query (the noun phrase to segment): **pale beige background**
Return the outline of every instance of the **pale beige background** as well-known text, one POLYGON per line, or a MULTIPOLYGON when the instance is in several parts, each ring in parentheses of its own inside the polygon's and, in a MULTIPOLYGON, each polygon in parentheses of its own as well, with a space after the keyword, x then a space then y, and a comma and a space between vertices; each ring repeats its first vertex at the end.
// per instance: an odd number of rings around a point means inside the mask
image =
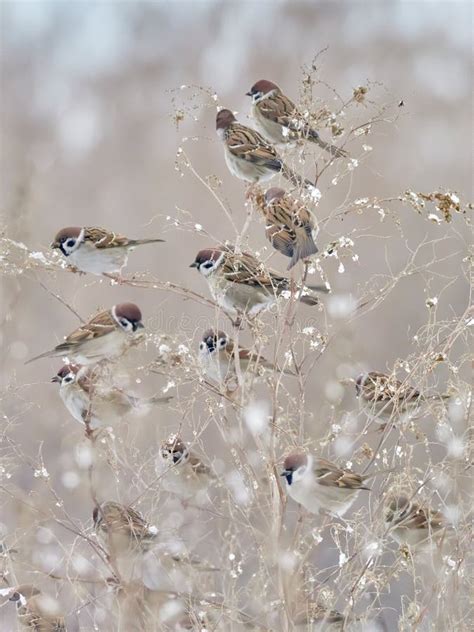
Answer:
MULTIPOLYGON (((149 270, 156 275, 207 295, 204 282, 189 266, 197 250, 213 242, 191 230, 175 230, 166 219, 182 209, 218 239, 234 238, 229 223, 208 191, 186 169, 182 177, 175 168, 176 150, 182 145, 201 176, 215 175, 223 181, 219 195, 226 196, 237 224, 244 225, 244 186, 227 172, 214 130, 215 102, 195 88, 179 90, 179 86, 201 86, 218 95, 218 104, 237 110, 245 121, 250 105, 245 93, 257 78, 273 79, 296 99, 300 91, 301 71, 323 47, 330 46, 320 61, 320 77, 347 99, 357 85, 380 81, 374 93, 383 103, 404 101, 396 124, 379 126, 367 141, 374 149, 359 168, 338 187, 331 186, 331 176, 321 183, 320 218, 330 214, 336 205, 362 197, 398 195, 408 189, 427 192, 448 186, 467 202, 472 195, 472 5, 467 2, 179 2, 159 3, 1 2, 1 208, 6 235, 36 251, 46 249, 57 230, 66 225, 102 225, 134 237, 157 235, 166 238, 164 246, 151 246, 134 253, 128 271, 149 270), (176 102, 185 112, 178 130, 175 124, 176 102)), ((73 447, 82 440, 81 429, 68 418, 50 380, 59 363, 47 359, 24 367, 25 359, 52 346, 78 324, 73 315, 49 296, 30 275, 2 279, 2 381, 9 433, 30 461, 17 464, 13 447, 5 444, 13 478, 2 482, 25 499, 31 493, 44 495, 32 473, 41 453, 55 489, 81 524, 89 519, 90 505, 84 473, 79 472, 81 484, 71 490, 64 486, 64 471, 75 471, 73 447)), ((342 332, 341 339, 318 364, 307 396, 306 409, 317 412, 309 436, 321 435, 326 415, 333 414, 324 394, 342 362, 359 368, 391 368, 395 360, 413 353, 411 337, 428 320, 425 300, 456 278, 440 299, 438 319, 460 315, 468 305, 468 286, 461 269, 470 239, 463 222, 449 229, 452 240, 437 247, 437 258, 453 251, 457 254, 433 269, 440 273, 427 291, 423 274, 401 282, 382 306, 342 332)), ((321 245, 355 228, 385 237, 357 239, 358 263, 345 259, 346 273, 337 274, 338 262, 330 259, 323 264, 336 294, 355 292, 376 273, 395 274, 405 266, 411 249, 424 238, 439 239, 447 228, 429 223, 407 208, 399 207, 403 235, 391 224, 379 224, 374 213, 368 221, 352 217, 321 232, 321 245)), ((99 308, 123 300, 137 301, 149 326, 173 335, 180 328, 184 344, 192 345, 214 314, 204 307, 171 294, 111 286, 89 277, 70 276, 66 272, 53 276, 41 272, 38 277, 85 317, 99 308)), ((158 431, 156 418, 145 419, 135 445, 147 447, 183 419, 179 413, 160 413, 158 431)), ((22 508, 5 493, 1 499, 1 530, 10 535, 22 524, 19 548, 29 530, 22 521, 22 508)), ((266 244, 261 224, 252 224, 250 243, 256 249, 266 244)), ((166 380, 147 378, 142 390, 152 394, 166 380)), ((398 611, 399 598, 396 586, 384 602, 398 611)), ((129 501, 127 488, 118 484, 113 493, 129 501)), ((348 147, 353 155, 363 155, 359 139, 348 147)), ((331 93, 322 87, 319 95, 332 107, 331 93)), ((346 395, 340 410, 354 406, 352 395, 346 395)), ((271 264, 283 271, 287 264, 276 256, 271 264)), ((303 308, 301 319, 320 318, 303 308)), ((442 383, 448 378, 441 368, 436 378, 442 383)), ((152 348, 139 361, 154 357, 152 348)), ((210 432, 209 455, 214 451, 210 432)), ((45 504, 53 501, 44 492, 45 504)))

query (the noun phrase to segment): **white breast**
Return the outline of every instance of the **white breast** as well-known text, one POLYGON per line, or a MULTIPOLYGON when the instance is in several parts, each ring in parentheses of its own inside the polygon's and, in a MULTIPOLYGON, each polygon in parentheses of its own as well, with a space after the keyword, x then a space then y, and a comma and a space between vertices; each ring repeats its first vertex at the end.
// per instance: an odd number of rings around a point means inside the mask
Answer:
MULTIPOLYGON (((84 416, 88 414, 90 405, 90 401, 88 396, 82 388, 75 384, 65 385, 60 387, 60 397, 73 418, 82 424, 84 424, 84 416)), ((91 414, 90 425, 91 429, 96 429, 102 425, 100 419, 97 418, 91 409, 91 414)))
POLYGON ((82 271, 97 275, 120 272, 122 268, 126 265, 128 258, 128 249, 123 247, 99 249, 87 242, 83 242, 78 249, 69 255, 68 261, 82 271))

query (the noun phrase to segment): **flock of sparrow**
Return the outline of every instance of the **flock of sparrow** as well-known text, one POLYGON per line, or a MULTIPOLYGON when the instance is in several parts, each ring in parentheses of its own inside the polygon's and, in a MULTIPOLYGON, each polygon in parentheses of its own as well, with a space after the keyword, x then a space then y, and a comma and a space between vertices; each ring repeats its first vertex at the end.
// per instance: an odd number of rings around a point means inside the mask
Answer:
MULTIPOLYGON (((170 397, 138 398, 112 384, 97 386, 98 367, 120 357, 131 347, 143 339, 142 312, 136 304, 120 303, 99 313, 68 335, 61 344, 29 361, 45 357, 67 357, 67 362, 51 380, 59 384, 60 395, 71 416, 85 424, 89 434, 134 411, 169 401, 170 397)), ((345 151, 325 142, 292 103, 272 81, 259 80, 247 94, 252 97, 252 114, 259 131, 239 123, 231 111, 224 108, 217 113, 216 131, 223 144, 226 162, 232 174, 254 186, 280 174, 293 185, 311 192, 313 185, 293 171, 283 160, 275 148, 301 141, 316 143, 330 154, 332 160, 347 156, 345 151)), ((226 244, 199 250, 192 265, 206 279, 214 301, 237 324, 253 318, 276 303, 281 295, 309 305, 318 305, 318 292, 328 291, 325 286, 308 286, 268 269, 254 256, 226 244)), ((360 475, 306 451, 296 451, 285 456, 281 473, 289 496, 311 513, 327 512, 340 517, 346 513, 360 493, 369 489, 366 484, 371 475, 360 475)), ((267 238, 276 250, 290 259, 288 270, 318 252, 315 240, 317 226, 315 218, 305 203, 281 188, 271 188, 252 197, 265 221, 267 238)), ((59 250, 75 271, 106 276, 120 280, 130 252, 138 246, 164 240, 158 239, 131 239, 101 228, 69 227, 59 231, 51 246, 59 250)), ((263 369, 277 370, 271 363, 251 350, 237 347, 225 332, 209 330, 202 336, 198 355, 203 374, 229 395, 239 389, 239 379, 236 364, 243 375, 257 366, 263 369)), ((179 436, 173 434, 160 446, 156 466, 164 489, 186 500, 205 494, 215 478, 211 467, 189 449, 179 436)), ((356 394, 371 418, 381 423, 418 410, 430 399, 445 396, 428 396, 388 375, 371 371, 355 380, 356 394)), ((107 551, 133 548, 145 551, 152 547, 158 532, 134 509, 109 500, 94 508, 93 524, 107 551)), ((388 497, 385 506, 385 520, 388 532, 400 544, 422 546, 447 527, 440 512, 418 504, 411 493, 388 497)), ((39 588, 26 585, 11 589, 10 599, 17 602, 19 618, 27 629, 48 632, 67 630, 63 617, 44 608, 39 588)), ((324 621, 327 629, 340 629, 345 617, 314 605, 300 619, 301 629, 324 621)), ((184 623, 180 629, 198 629, 184 623)))

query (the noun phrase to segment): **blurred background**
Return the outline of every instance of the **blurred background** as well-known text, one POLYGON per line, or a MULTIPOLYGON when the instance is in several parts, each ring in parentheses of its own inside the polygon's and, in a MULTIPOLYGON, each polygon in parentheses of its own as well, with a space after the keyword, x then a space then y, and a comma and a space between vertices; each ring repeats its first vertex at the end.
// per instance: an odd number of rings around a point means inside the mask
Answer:
MULTIPOLYGON (((66 225, 99 225, 135 238, 158 235, 166 244, 141 248, 131 256, 127 273, 145 271, 208 296, 204 280, 188 267, 199 249, 236 235, 210 191, 187 169, 177 152, 181 148, 196 171, 228 205, 238 227, 246 221, 245 186, 228 173, 213 124, 218 106, 233 108, 242 122, 250 123, 247 91, 258 78, 271 79, 298 102, 308 73, 317 81, 313 88, 316 107, 340 108, 339 95, 347 102, 357 86, 369 86, 368 98, 338 118, 338 123, 367 122, 381 106, 388 106, 367 137, 351 137, 346 148, 360 164, 352 171, 333 165, 318 183, 322 196, 315 213, 321 220, 361 198, 394 198, 408 190, 427 193, 449 188, 464 202, 472 200, 472 4, 468 2, 110 2, 1 2, 1 87, 0 207, 5 235, 35 252, 47 252, 55 233, 66 225)), ((54 512, 57 501, 81 524, 90 527, 91 500, 77 448, 85 443, 80 426, 70 420, 50 380, 61 363, 48 358, 24 367, 26 359, 52 347, 79 324, 74 315, 39 284, 58 294, 85 319, 99 308, 130 300, 140 304, 149 330, 195 349, 201 332, 216 318, 211 309, 171 293, 111 285, 97 278, 35 270, 1 277, 2 405, 5 420, 0 533, 20 552, 19 579, 39 569, 60 568, 66 552, 54 540, 37 534, 38 522, 28 507, 39 503, 54 512), (50 551, 46 562, 30 553, 33 545, 50 551), (41 464, 47 469, 56 500, 42 480, 41 464)), ((339 303, 329 303, 329 325, 320 312, 300 311, 301 326, 308 323, 337 337, 312 374, 305 402, 307 438, 315 440, 327 432, 327 422, 356 406, 352 391, 340 391, 338 379, 368 369, 391 370, 395 362, 416 353, 412 336, 431 319, 425 300, 437 296, 436 321, 459 317, 470 302, 464 263, 471 237, 467 224, 454 217, 452 224, 428 222, 427 214, 396 204, 382 205, 389 216, 383 223, 377 210, 321 225, 320 250, 342 235, 351 235, 355 245, 340 257, 321 258, 321 266, 342 306, 363 296, 374 275, 398 276, 421 241, 442 240, 420 252, 417 266, 433 260, 429 270, 400 281, 381 306, 349 325, 340 317, 339 303)), ((151 460, 159 439, 179 426, 188 441, 195 429, 201 434, 203 408, 194 410, 192 422, 178 406, 146 417, 119 437, 137 450, 128 465, 139 462, 142 447, 151 460)), ((130 381, 135 391, 150 394, 166 386, 169 378, 132 372, 157 355, 151 343, 135 357, 130 381)), ((102 492, 131 503, 137 495, 126 485, 132 474, 128 470, 110 479, 102 492)), ((395 585, 383 600, 392 626, 400 611, 400 595, 407 587, 395 585)), ((262 223, 252 222, 248 242, 250 249, 268 254, 262 223)), ((212 429, 208 429, 206 455, 227 462, 212 429)), ((451 373, 441 365, 430 384, 445 388, 451 373)), ((0 630, 12 630, 11 609, 5 608, 0 630)), ((284 272, 287 264, 276 254, 270 265, 284 272)))

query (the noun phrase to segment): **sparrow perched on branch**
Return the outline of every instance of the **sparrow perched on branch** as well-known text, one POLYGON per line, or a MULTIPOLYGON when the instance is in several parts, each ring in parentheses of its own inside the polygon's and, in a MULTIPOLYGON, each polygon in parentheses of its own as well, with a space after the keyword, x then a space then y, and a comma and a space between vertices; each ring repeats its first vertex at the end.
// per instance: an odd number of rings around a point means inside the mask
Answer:
POLYGON ((51 244, 51 248, 60 250, 72 265, 80 271, 97 275, 119 273, 127 264, 129 254, 136 246, 161 242, 165 240, 152 238, 137 240, 128 238, 119 234, 96 227, 67 227, 59 231, 51 244))
POLYGON ((308 180, 300 176, 288 167, 279 156, 274 147, 267 142, 258 132, 237 122, 236 118, 230 110, 224 109, 218 112, 216 120, 216 128, 219 138, 223 141, 226 163, 231 173, 240 179, 252 183, 262 182, 271 178, 279 172, 296 187, 306 187, 310 190, 314 189, 314 185, 308 180))
POLYGON ((94 379, 93 371, 79 365, 67 364, 61 368, 51 381, 60 385, 59 394, 70 414, 78 421, 84 423, 87 419, 90 429, 94 430, 105 425, 112 424, 132 412, 139 413, 144 413, 154 405, 168 403, 172 398, 172 396, 144 398, 136 397, 114 386, 101 383, 98 379, 94 379))
POLYGON ((66 337, 65 341, 54 348, 29 360, 26 364, 44 357, 66 357, 80 364, 92 364, 105 360, 109 360, 122 355, 132 342, 139 342, 139 335, 137 330, 143 328, 141 310, 133 303, 123 303, 114 306, 110 309, 102 311, 94 317, 87 324, 82 325, 66 337))
POLYGON ((212 482, 215 478, 209 466, 203 463, 202 459, 192 452, 189 449, 178 435, 172 434, 162 443, 157 457, 155 469, 163 488, 167 491, 175 494, 186 500, 199 496, 206 492, 212 482))
POLYGON ((302 203, 282 189, 274 187, 267 190, 264 196, 257 196, 257 205, 265 219, 266 227, 266 236, 274 248, 284 255, 291 258, 288 268, 289 271, 300 259, 305 259, 318 252, 314 239, 316 231, 316 222, 314 217, 302 203))
POLYGON ((302 139, 315 143, 328 152, 335 158, 348 157, 347 152, 333 145, 322 140, 317 131, 311 128, 304 116, 298 111, 296 106, 289 98, 285 96, 277 85, 267 80, 258 80, 246 95, 252 97, 252 114, 259 130, 268 141, 275 144, 286 144, 302 139))
POLYGON ((93 521, 95 530, 98 537, 110 553, 119 554, 133 550, 145 552, 154 545, 159 530, 147 522, 139 512, 129 507, 113 501, 107 501, 93 508, 93 521))
MULTIPOLYGON (((233 341, 225 332, 209 329, 204 333, 199 346, 199 362, 205 376, 224 387, 229 391, 235 391, 238 387, 238 380, 236 372, 236 349, 233 341)), ((254 351, 238 347, 240 369, 244 375, 249 371, 255 374, 261 369, 278 370, 273 364, 254 351)), ((293 375, 291 372, 283 371, 285 373, 293 375)))
POLYGON ((407 413, 415 413, 424 402, 449 399, 450 395, 437 395, 427 396, 422 394, 419 390, 408 384, 383 373, 373 371, 368 373, 361 374, 356 380, 356 395, 359 399, 361 406, 367 414, 382 423, 391 418, 407 413))
MULTIPOLYGON (((237 253, 230 247, 216 247, 199 251, 190 267, 194 267, 206 278, 213 298, 221 307, 231 315, 236 316, 246 313, 250 317, 254 316, 262 310, 270 308, 280 296, 286 294, 289 298, 291 290, 291 280, 275 272, 268 270, 252 255, 248 253, 237 253)), ((305 286, 295 288, 297 298, 303 303, 314 306, 320 303, 316 293, 329 291, 326 286, 305 286)))
POLYGON ((388 497, 385 503, 384 514, 385 524, 387 528, 391 528, 389 532, 392 538, 399 544, 403 545, 416 546, 428 542, 448 526, 441 512, 429 508, 425 508, 405 495, 395 496, 388 497))
POLYGON ((41 591, 33 585, 24 584, 11 589, 9 593, 9 600, 16 603, 18 620, 24 629, 34 632, 66 632, 66 626, 64 617, 61 612, 57 600, 41 591))
POLYGON ((338 516, 344 515, 353 503, 361 490, 371 491, 363 482, 374 475, 363 476, 348 470, 343 470, 333 463, 324 459, 302 452, 295 452, 288 455, 284 461, 284 468, 281 474, 286 480, 286 487, 288 495, 312 513, 317 513, 322 510, 338 516))

